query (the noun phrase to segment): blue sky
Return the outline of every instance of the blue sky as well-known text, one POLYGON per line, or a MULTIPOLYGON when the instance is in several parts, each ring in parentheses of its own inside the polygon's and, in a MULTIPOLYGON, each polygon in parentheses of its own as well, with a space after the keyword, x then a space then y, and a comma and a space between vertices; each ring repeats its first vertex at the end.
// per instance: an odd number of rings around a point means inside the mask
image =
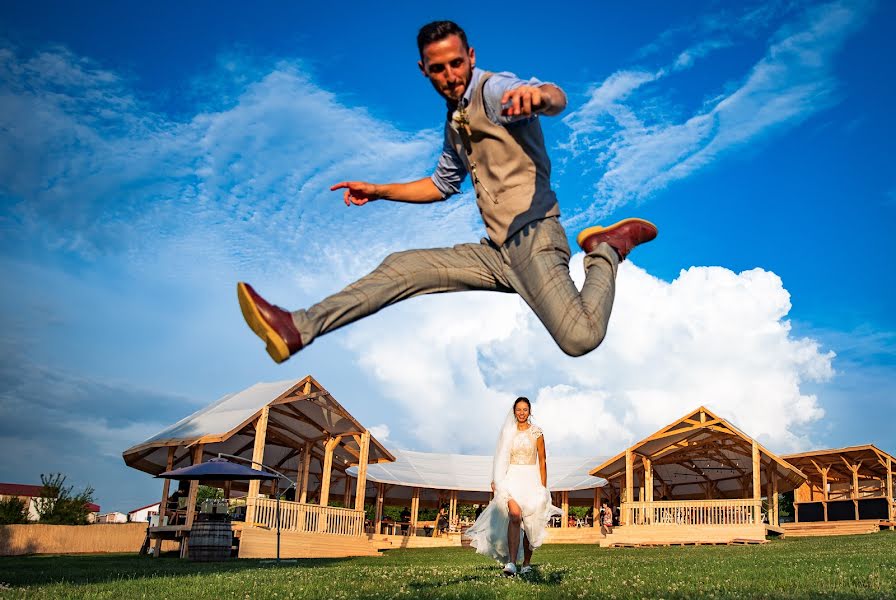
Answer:
MULTIPOLYGON (((123 465, 120 452, 222 395, 262 382, 313 375, 389 447, 489 454, 499 420, 513 396, 530 395, 552 452, 610 455, 702 403, 780 452, 868 443, 896 452, 893 428, 896 325, 890 227, 896 214, 894 164, 893 4, 872 2, 630 3, 624 7, 568 3, 458 12, 442 4, 409 3, 250 7, 242 3, 18 3, 0 6, 0 265, 4 280, 0 381, 0 480, 36 484, 40 473, 62 471, 76 485, 92 484, 104 509, 129 510, 157 499, 158 482, 123 465), (430 174, 439 149, 444 105, 416 69, 415 34, 420 24, 444 17, 463 25, 483 67, 557 83, 571 100, 563 116, 543 119, 569 239, 583 226, 639 214, 658 224, 661 236, 622 265, 610 333, 600 349, 578 360, 563 356, 516 297, 473 293, 414 299, 319 340, 285 365, 273 365, 240 318, 234 284, 246 279, 272 300, 291 309, 306 306, 367 272, 391 251, 475 241, 484 233, 468 190, 447 202, 419 207, 380 203, 348 210, 328 186, 342 180, 403 181, 430 174)), ((575 255, 571 271, 580 282, 582 256, 575 255)))

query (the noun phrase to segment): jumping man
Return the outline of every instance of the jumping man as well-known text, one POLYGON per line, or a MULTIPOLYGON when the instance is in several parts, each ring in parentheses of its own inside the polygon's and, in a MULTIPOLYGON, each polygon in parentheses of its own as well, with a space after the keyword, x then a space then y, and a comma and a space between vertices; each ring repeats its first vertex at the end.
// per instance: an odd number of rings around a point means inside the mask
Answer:
POLYGON ((335 184, 331 190, 342 190, 346 205, 362 206, 377 199, 421 204, 442 201, 459 192, 462 180, 470 174, 487 235, 481 242, 427 250, 412 250, 391 254, 373 272, 308 309, 289 312, 264 300, 248 283, 238 283, 238 297, 243 316, 253 331, 266 343, 267 351, 276 362, 282 362, 320 336, 373 313, 388 305, 417 295, 468 290, 483 290, 518 293, 540 319, 561 349, 569 355, 580 357, 603 342, 614 299, 617 266, 635 246, 656 238, 657 228, 643 219, 626 219, 607 227, 591 226, 578 234, 577 243, 585 253, 586 279, 579 293, 569 274, 570 252, 565 232, 559 221, 559 205, 550 183, 550 165, 538 116, 559 115, 567 105, 566 95, 558 86, 533 79, 526 81, 508 73, 494 73, 475 68, 476 56, 461 27, 448 20, 427 24, 418 32, 419 69, 447 103, 443 151, 432 176, 408 183, 377 184, 350 180, 335 184))

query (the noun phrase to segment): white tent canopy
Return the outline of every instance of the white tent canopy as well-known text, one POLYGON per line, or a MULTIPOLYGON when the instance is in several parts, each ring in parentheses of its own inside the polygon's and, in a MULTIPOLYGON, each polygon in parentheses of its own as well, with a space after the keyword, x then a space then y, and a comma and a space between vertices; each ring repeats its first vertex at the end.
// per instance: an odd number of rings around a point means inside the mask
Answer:
MULTIPOLYGON (((462 497, 471 501, 486 501, 491 491, 492 469, 492 456, 416 452, 403 450, 393 452, 396 458, 395 462, 370 465, 367 472, 368 485, 380 483, 390 486, 386 497, 393 499, 409 498, 413 488, 438 491, 463 491, 462 497)), ((553 492, 570 492, 570 498, 592 498, 594 488, 606 485, 606 480, 588 475, 593 466, 603 461, 602 457, 567 457, 552 455, 548 462, 548 489, 553 492)), ((356 466, 346 470, 349 475, 356 476, 356 466)))
MULTIPOLYGON (((303 379, 268 383, 258 383, 240 392, 228 394, 122 453, 127 465, 155 475, 167 469, 168 448, 175 448, 173 468, 191 464, 191 448, 202 444, 204 457, 212 457, 219 453, 232 454, 251 459, 256 432, 255 425, 264 407, 269 407, 264 462, 295 478, 299 467, 299 452, 306 442, 313 442, 312 455, 320 459, 323 455, 322 445, 329 437, 342 436, 334 451, 334 465, 342 467, 357 463, 360 450, 358 435, 366 429, 310 376, 303 379)), ((375 438, 370 437, 369 462, 390 461, 394 457, 375 438)))

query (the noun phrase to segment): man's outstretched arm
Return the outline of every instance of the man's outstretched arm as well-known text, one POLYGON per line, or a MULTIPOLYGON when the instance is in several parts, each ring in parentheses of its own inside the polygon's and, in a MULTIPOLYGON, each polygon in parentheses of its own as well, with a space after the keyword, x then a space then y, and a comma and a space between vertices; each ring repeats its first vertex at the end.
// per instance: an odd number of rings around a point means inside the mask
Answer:
POLYGON ((379 184, 357 181, 346 181, 335 184, 329 189, 333 190, 344 189, 344 201, 347 206, 352 204, 361 206, 370 201, 382 199, 412 203, 431 203, 445 199, 443 193, 436 187, 431 178, 427 177, 416 181, 404 183, 379 184))
POLYGON ((558 87, 552 84, 543 84, 535 86, 524 85, 506 91, 501 98, 502 115, 509 116, 527 116, 538 113, 548 116, 554 116, 560 113, 566 108, 567 100, 565 93, 558 87))

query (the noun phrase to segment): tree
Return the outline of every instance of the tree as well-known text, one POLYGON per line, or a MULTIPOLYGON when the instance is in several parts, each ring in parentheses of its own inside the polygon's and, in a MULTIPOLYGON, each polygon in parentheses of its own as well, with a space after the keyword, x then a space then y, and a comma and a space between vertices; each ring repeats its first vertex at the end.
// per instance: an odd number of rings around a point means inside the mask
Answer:
POLYGON ((224 494, 222 489, 216 487, 205 485, 199 485, 197 491, 197 504, 201 504, 205 499, 220 499, 224 497, 224 494))
POLYGON ((93 502, 94 489, 89 486, 77 494, 73 494, 73 486, 65 486, 65 476, 60 473, 52 473, 48 475, 41 474, 42 487, 40 497, 35 500, 35 507, 41 523, 48 524, 57 524, 78 525, 87 524, 90 511, 88 505, 93 502))
POLYGON ((11 497, 4 500, 0 501, 0 525, 19 524, 27 523, 26 503, 22 500, 16 497, 11 497))

